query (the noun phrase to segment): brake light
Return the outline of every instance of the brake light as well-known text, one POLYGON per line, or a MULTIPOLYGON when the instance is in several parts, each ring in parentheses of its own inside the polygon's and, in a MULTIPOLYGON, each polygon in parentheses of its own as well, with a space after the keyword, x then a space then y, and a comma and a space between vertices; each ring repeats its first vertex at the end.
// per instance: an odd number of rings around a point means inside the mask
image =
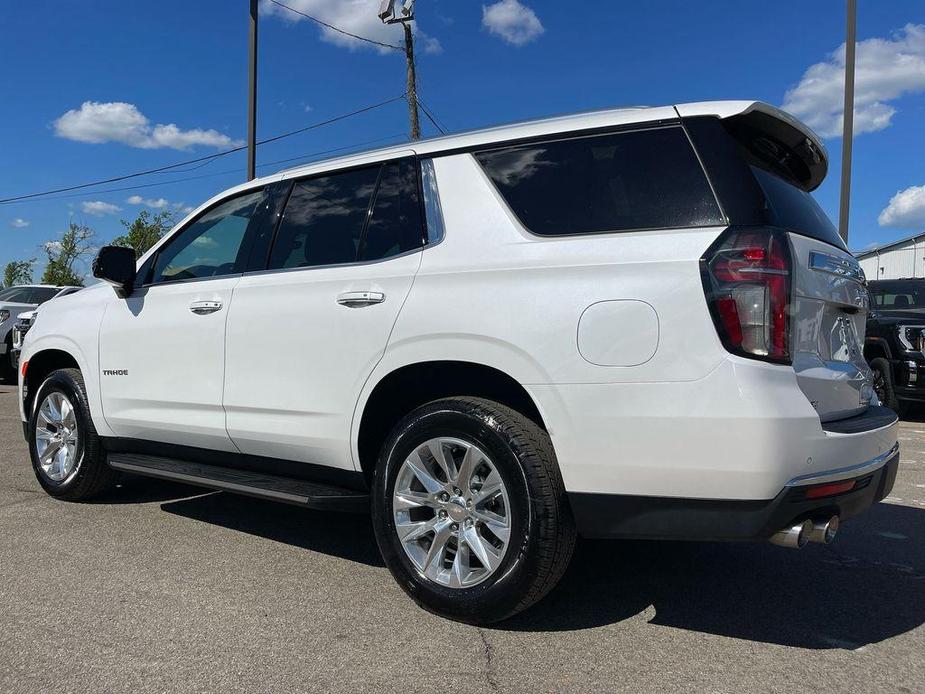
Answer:
POLYGON ((742 356, 780 363, 791 363, 789 325, 792 265, 789 241, 784 230, 769 228, 729 228, 707 251, 701 259, 701 272, 707 302, 721 341, 728 351, 742 356))
POLYGON ((25 379, 29 363, 29 361, 23 361, 21 367, 21 373, 23 380, 25 379))

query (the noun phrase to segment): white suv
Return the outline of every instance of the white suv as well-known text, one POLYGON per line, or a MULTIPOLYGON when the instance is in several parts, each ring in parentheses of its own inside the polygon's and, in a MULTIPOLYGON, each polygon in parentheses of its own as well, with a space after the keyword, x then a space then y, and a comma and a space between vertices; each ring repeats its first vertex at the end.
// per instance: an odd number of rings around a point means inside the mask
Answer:
POLYGON ((756 102, 717 102, 590 113, 494 128, 313 164, 238 186, 201 206, 137 263, 129 249, 104 248, 93 269, 105 283, 44 307, 25 341, 21 383, 22 419, 38 481, 50 495, 75 501, 99 494, 121 470, 330 510, 370 509, 381 553, 402 588, 428 610, 472 623, 500 620, 530 606, 557 584, 578 536, 718 540, 770 540, 791 547, 832 540, 839 519, 857 514, 888 494, 899 466, 895 414, 877 403, 861 347, 869 301, 861 270, 811 196, 828 169, 824 148, 811 130, 775 108, 756 102))

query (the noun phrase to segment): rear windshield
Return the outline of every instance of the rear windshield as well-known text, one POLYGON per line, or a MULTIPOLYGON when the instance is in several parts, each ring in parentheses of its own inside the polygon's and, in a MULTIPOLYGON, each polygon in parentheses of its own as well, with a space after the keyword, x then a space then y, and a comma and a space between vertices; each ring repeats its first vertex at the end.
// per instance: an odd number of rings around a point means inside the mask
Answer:
POLYGON ((661 128, 593 136, 580 136, 552 141, 512 146, 474 153, 476 157, 511 209, 528 230, 538 235, 552 236, 646 229, 706 226, 723 223, 715 198, 689 141, 680 127, 661 128))
POLYGON ((765 195, 775 217, 777 225, 814 238, 839 247, 844 246, 836 228, 811 194, 792 184, 783 178, 754 165, 751 168, 765 195))

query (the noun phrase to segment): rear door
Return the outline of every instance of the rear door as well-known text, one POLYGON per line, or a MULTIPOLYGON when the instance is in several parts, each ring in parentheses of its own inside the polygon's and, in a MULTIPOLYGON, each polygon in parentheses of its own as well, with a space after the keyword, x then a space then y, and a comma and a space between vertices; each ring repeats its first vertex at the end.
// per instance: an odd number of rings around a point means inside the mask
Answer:
POLYGON ((245 275, 235 289, 228 321, 224 401, 229 436, 241 452, 353 470, 350 452, 350 424, 358 393, 384 352, 390 333, 418 270, 424 238, 417 167, 413 157, 295 180, 277 230, 266 271, 245 275))

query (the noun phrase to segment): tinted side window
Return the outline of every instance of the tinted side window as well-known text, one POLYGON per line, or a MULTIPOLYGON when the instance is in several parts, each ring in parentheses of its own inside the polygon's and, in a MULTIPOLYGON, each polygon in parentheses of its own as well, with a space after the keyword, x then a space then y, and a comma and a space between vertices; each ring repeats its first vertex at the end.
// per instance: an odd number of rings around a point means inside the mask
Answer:
POLYGON ((243 272, 248 255, 244 243, 249 227, 259 223, 268 198, 266 188, 234 197, 205 212, 176 235, 157 253, 151 281, 155 283, 207 277, 215 277, 243 272))
POLYGON ((372 212, 358 257, 359 260, 375 260, 390 257, 421 246, 423 242, 421 212, 416 167, 413 160, 408 159, 389 163, 384 165, 372 212))
POLYGON ((369 203, 375 190, 381 166, 366 168, 296 182, 279 227, 271 254, 270 269, 293 268, 355 262, 369 209, 369 203))
POLYGON ((722 218, 708 182, 687 138, 679 126, 515 146, 476 153, 476 157, 524 226, 534 233, 548 236, 638 229, 688 227, 722 224, 722 218))

